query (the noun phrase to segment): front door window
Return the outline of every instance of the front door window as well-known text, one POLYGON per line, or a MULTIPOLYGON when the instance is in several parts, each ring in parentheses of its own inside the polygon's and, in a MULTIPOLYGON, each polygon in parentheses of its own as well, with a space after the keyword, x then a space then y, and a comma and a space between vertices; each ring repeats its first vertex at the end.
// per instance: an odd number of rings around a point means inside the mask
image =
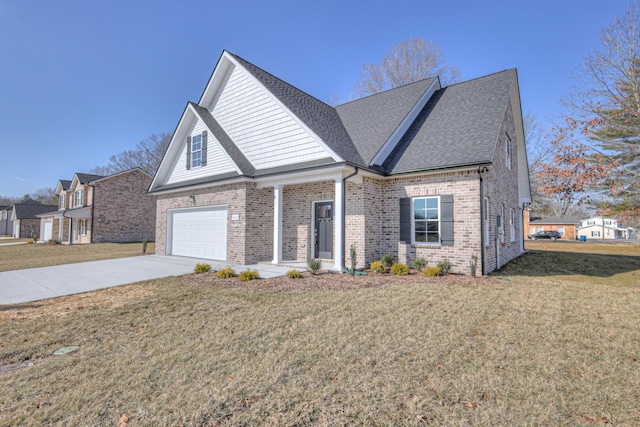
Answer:
POLYGON ((323 259, 333 259, 333 202, 319 202, 315 204, 315 225, 314 229, 315 249, 315 257, 323 259))

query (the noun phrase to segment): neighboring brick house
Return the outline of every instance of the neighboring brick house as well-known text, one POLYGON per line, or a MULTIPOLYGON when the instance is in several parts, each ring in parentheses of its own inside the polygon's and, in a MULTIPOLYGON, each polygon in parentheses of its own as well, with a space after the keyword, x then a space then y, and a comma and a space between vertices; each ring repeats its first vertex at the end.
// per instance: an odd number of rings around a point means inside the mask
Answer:
POLYGON ((56 208, 56 205, 45 205, 30 198, 14 205, 13 205, 10 218, 13 228, 13 238, 32 238, 40 236, 40 221, 37 215, 56 208))
POLYGON ((530 216, 530 210, 524 210, 524 225, 523 230, 525 239, 529 234, 533 234, 539 231, 558 231, 562 238, 568 240, 573 240, 578 238, 576 231, 580 223, 579 217, 551 217, 543 218, 530 216))
POLYGON ((112 242, 132 242, 155 239, 155 201, 146 192, 152 177, 140 168, 137 168, 107 176, 76 173, 71 181, 61 179, 56 186, 56 193, 59 197, 59 210, 39 215, 42 224, 43 240, 53 240, 68 244, 112 242), (52 233, 44 235, 44 230, 50 228, 52 233))
POLYGON ((224 50, 198 104, 188 102, 149 190, 157 199, 156 253, 222 260, 234 265, 268 261, 276 264, 318 258, 331 262, 337 272, 349 263, 350 244, 355 244, 359 269, 389 253, 405 264, 417 257, 426 257, 432 265, 449 258, 456 273, 469 273, 472 259, 477 256, 479 273, 488 273, 523 253, 522 207, 531 200, 517 73, 515 68, 443 88, 437 76, 335 107, 331 107, 235 55, 224 50))

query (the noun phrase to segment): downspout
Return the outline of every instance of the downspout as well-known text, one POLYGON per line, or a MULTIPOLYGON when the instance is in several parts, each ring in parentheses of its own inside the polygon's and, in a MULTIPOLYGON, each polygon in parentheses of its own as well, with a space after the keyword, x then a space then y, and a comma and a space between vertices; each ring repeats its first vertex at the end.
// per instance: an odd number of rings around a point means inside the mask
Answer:
POLYGON ((482 171, 479 165, 477 170, 479 178, 480 216, 481 221, 480 224, 481 231, 480 235, 481 247, 481 267, 482 275, 485 276, 485 244, 484 240, 485 236, 485 232, 484 225, 485 227, 484 208, 484 197, 483 184, 482 171))
POLYGON ((342 196, 341 194, 342 202, 342 231, 341 229, 342 237, 342 246, 341 250, 342 254, 342 270, 345 271, 346 269, 345 252, 346 254, 346 181, 357 174, 360 168, 356 167, 353 173, 347 176, 342 179, 342 196))

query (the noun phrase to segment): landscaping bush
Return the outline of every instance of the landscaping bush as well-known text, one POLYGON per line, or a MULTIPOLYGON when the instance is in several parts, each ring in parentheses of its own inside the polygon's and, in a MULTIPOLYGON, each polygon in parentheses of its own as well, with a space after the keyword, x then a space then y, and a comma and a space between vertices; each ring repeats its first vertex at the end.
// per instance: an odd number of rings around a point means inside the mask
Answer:
POLYGON ((438 267, 442 268, 441 269, 441 274, 445 275, 449 273, 452 267, 452 263, 447 259, 444 259, 444 260, 438 263, 438 267))
POLYGON ((423 271, 423 275, 426 277, 433 277, 440 276, 442 272, 442 269, 438 266, 434 267, 426 267, 423 271))
POLYGON ((235 271, 231 268, 224 268, 226 269, 218 270, 215 275, 219 278, 227 278, 236 277, 236 275, 235 271))
POLYGON ((428 265, 428 261, 425 258, 419 257, 412 260, 412 267, 417 270, 421 271, 428 265))
POLYGON ((380 273, 386 273, 386 268, 383 263, 382 261, 375 261, 371 263, 370 267, 373 272, 380 273))
POLYGON ((238 277, 240 281, 246 282, 260 278, 259 275, 258 271, 254 270, 248 269, 247 270, 240 273, 238 277))
POLYGON ((381 257, 381 261, 384 265, 386 268, 390 268, 395 262, 395 258, 394 255, 390 254, 386 254, 381 257))
MULTIPOLYGON (((148 241, 145 239, 142 243, 142 253, 146 253, 147 251, 148 241)), ((207 271, 209 271, 208 269, 207 271)), ((197 269, 197 266, 196 267, 197 269)))
POLYGON ((297 270, 296 269, 292 269, 292 270, 287 271, 286 276, 289 278, 293 279, 297 279, 302 278, 302 277, 301 273, 297 270))
POLYGON ((194 271, 196 274, 205 273, 210 271, 211 267, 209 264, 204 263, 200 263, 195 265, 194 271))
POLYGON ((404 264, 400 263, 394 263, 391 268, 391 272, 392 274, 397 276, 408 275, 410 270, 408 266, 404 264))
POLYGON ((478 259, 477 255, 474 254, 471 258, 470 265, 471 276, 472 275, 474 278, 476 275, 477 265, 478 259))
POLYGON ((312 275, 316 275, 322 267, 322 263, 320 259, 309 259, 307 262, 307 267, 309 271, 312 275))

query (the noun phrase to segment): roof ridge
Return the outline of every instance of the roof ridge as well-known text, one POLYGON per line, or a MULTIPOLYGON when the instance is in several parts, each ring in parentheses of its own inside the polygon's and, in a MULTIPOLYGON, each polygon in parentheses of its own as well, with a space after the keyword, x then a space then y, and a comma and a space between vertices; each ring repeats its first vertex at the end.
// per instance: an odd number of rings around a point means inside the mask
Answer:
POLYGON ((516 72, 517 74, 517 68, 513 67, 514 68, 505 69, 500 71, 494 72, 490 74, 476 77, 468 80, 451 84, 452 85, 444 86, 442 89, 461 85, 474 82, 475 81, 495 76, 499 74, 506 73, 512 71, 516 72))
POLYGON ((349 104, 361 101, 367 99, 380 95, 385 94, 404 88, 421 83, 427 80, 432 80, 440 77, 436 75, 431 77, 424 78, 410 83, 399 86, 394 87, 389 89, 352 100, 346 102, 338 105, 335 108, 341 107, 349 104))

